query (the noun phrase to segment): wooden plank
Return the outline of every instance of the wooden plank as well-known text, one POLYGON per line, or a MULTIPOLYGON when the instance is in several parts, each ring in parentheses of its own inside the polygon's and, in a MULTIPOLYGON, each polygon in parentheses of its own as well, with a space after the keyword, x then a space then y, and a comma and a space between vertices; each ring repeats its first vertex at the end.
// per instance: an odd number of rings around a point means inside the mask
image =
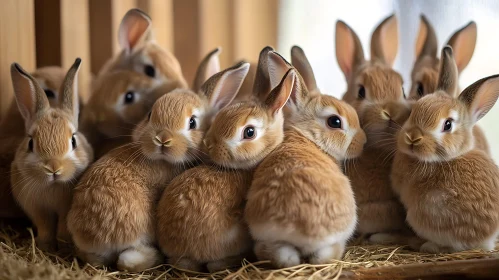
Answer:
POLYGON ((60 0, 35 0, 35 15, 36 49, 36 63, 37 67, 52 66, 61 66, 61 47, 60 24, 61 19, 60 6, 60 0))
POLYGON ((13 96, 13 92, 10 71, 10 64, 17 61, 22 67, 28 71, 33 71, 35 68, 36 57, 35 53, 34 0, 2 0, 0 12, 0 105, 0 116, 4 115, 10 105, 13 96))
POLYGON ((179 61, 186 80, 191 84, 193 80, 197 66, 201 58, 200 53, 200 36, 199 21, 200 1, 204 0, 183 0, 181 1, 175 1, 173 6, 174 10, 174 45, 175 55, 179 61))
POLYGON ((113 33, 111 11, 112 8, 111 1, 93 0, 89 0, 89 10, 91 11, 89 14, 90 45, 91 61, 91 72, 96 76, 101 68, 109 58, 113 56, 113 36, 117 38, 117 33, 113 33))
POLYGON ((156 40, 160 46, 161 46, 172 52, 174 51, 173 18, 173 0, 137 0, 137 4, 138 8, 142 10, 148 14, 151 18, 153 23, 153 29, 156 40))
POLYGON ((278 3, 278 0, 233 0, 234 10, 234 59, 239 60, 244 59, 250 62, 257 62, 259 53, 265 46, 269 45, 276 48, 277 40, 278 3))
POLYGON ((442 261, 430 263, 416 264, 387 267, 371 268, 361 269, 354 272, 347 272, 343 273, 340 279, 372 280, 385 279, 391 279, 395 280, 402 279, 419 279, 423 280, 436 279, 495 279, 499 279, 499 258, 492 258, 488 259, 480 259, 456 261, 442 261))
POLYGON ((61 20, 60 25, 61 39, 61 66, 66 69, 69 69, 77 57, 82 58, 82 64, 79 73, 79 85, 80 95, 85 102, 90 94, 91 78, 91 70, 89 24, 89 10, 88 1, 80 0, 76 1, 72 0, 60 0, 60 16, 61 20))

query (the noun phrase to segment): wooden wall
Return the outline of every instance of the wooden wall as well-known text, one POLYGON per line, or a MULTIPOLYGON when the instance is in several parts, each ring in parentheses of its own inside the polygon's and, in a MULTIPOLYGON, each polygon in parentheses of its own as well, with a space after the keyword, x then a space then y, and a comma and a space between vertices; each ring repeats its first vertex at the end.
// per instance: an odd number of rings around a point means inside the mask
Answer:
POLYGON ((157 41, 176 55, 180 62, 187 80, 192 81, 197 66, 202 57, 217 46, 222 46, 221 63, 222 67, 227 67, 242 59, 255 63, 260 50, 267 45, 276 46, 277 38, 278 0, 2 0, 2 9, 0 9, 0 117, 4 114, 12 99, 12 87, 10 77, 10 64, 18 61, 27 71, 32 71, 37 67, 52 65, 70 66, 76 57, 81 57, 83 61, 80 77, 81 89, 88 98, 92 76, 96 74, 108 58, 119 51, 117 32, 122 17, 130 8, 140 8, 151 16, 157 41))

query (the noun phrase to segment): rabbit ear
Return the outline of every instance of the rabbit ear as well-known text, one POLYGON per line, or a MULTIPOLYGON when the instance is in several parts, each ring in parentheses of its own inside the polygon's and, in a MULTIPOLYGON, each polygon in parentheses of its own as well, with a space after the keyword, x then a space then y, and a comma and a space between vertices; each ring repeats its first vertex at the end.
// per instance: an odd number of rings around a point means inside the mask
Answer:
POLYGON ((219 72, 220 72, 220 62, 219 55, 221 51, 220 46, 206 55, 204 59, 201 62, 197 70, 193 84, 193 88, 194 92, 198 92, 201 88, 202 84, 212 76, 219 72))
POLYGON ((11 66, 11 74, 14 91, 19 110, 25 121, 26 129, 28 129, 30 125, 34 120, 36 116, 41 114, 50 107, 49 102, 44 91, 33 77, 29 74, 17 63, 13 63, 11 66))
POLYGON ((296 70, 294 69, 289 69, 288 71, 282 79, 280 83, 272 90, 265 101, 266 106, 274 117, 279 111, 287 102, 293 90, 295 82, 297 81, 296 70))
POLYGON ((268 56, 269 52, 274 51, 273 47, 268 46, 264 48, 260 53, 254 80, 253 87, 253 94, 261 99, 265 96, 271 91, 271 87, 269 73, 269 68, 268 63, 269 59, 268 56))
POLYGON ((471 116, 472 116, 474 122, 476 122, 482 118, 493 106, 496 102, 499 96, 499 75, 494 75, 479 80, 468 87, 460 94, 459 98, 467 107, 471 116))
POLYGON ((437 56, 438 44, 437 38, 433 27, 425 16, 421 14, 420 18, 420 22, 417 40, 416 39, 415 54, 415 58, 420 59, 421 57, 428 56, 434 58, 437 56))
POLYGON ((459 73, 461 73, 470 61, 473 55, 476 43, 477 35, 477 26, 475 22, 471 21, 465 26, 459 30, 455 32, 449 40, 447 44, 453 48, 455 55, 456 62, 459 73))
POLYGON ((375 30, 372 36, 371 41, 371 60, 378 60, 383 62, 387 65, 392 66, 395 60, 398 50, 398 22, 396 16, 393 14, 381 22, 375 30))
POLYGON ((313 91, 317 90, 317 85, 314 73, 312 68, 303 50, 298 46, 293 46, 291 52, 291 63, 298 71, 303 79, 306 86, 309 91, 313 91))
POLYGON ((119 43, 122 49, 126 50, 126 53, 129 54, 139 49, 143 46, 145 42, 152 39, 152 22, 149 16, 144 12, 138 9, 130 9, 125 15, 120 24, 118 35, 119 43))
POLYGON ((272 51, 268 53, 268 70, 270 81, 270 85, 272 90, 273 89, 281 82, 282 78, 286 73, 288 70, 292 68, 292 65, 288 62, 279 54, 276 52, 272 51))
POLYGON ((210 105, 213 109, 217 111, 228 105, 234 99, 238 92, 249 70, 249 63, 240 62, 234 66, 214 75, 205 82, 202 87, 202 92, 208 97, 210 105))
POLYGON ((59 99, 61 108, 69 113, 73 116, 73 124, 76 128, 78 124, 79 106, 78 83, 77 76, 80 68, 81 62, 81 58, 76 58, 75 62, 68 71, 61 86, 59 99))
POLYGON ((442 49, 441 56, 441 60, 440 65, 438 82, 437 89, 442 90, 454 97, 456 95, 458 88, 458 73, 456 63, 453 55, 453 51, 450 46, 446 46, 442 49))
POLYGON ((364 53, 362 46, 358 37, 355 33, 347 24, 342 21, 337 21, 336 26, 335 38, 336 50, 336 56, 338 64, 345 76, 348 82, 351 77, 355 68, 365 62, 364 53))

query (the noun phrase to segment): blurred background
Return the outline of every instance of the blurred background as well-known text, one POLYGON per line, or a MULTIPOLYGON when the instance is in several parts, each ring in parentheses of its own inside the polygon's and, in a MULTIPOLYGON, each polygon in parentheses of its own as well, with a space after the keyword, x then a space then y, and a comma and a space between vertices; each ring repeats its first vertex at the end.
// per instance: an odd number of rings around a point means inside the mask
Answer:
MULTIPOLYGON (((335 56, 334 30, 336 20, 341 19, 351 26, 360 38, 368 58, 370 37, 375 26, 388 15, 396 13, 399 24, 399 51, 394 67, 404 78, 407 93, 410 86, 410 73, 414 59, 414 48, 419 25, 419 14, 424 13, 435 28, 440 47, 448 40, 452 33, 473 19, 478 25, 478 35, 474 56, 460 78, 461 89, 485 76, 499 73, 499 35, 499 0, 406 0, 402 1, 392 0, 168 0, 1 0, 0 16, 0 117, 5 113, 12 99, 12 89, 10 77, 10 64, 15 61, 29 71, 41 66, 60 65, 68 68, 77 56, 83 59, 80 75, 81 89, 88 97, 92 75, 96 74, 107 59, 118 52, 117 29, 124 14, 131 8, 138 7, 151 16, 157 41, 178 57, 187 80, 191 82, 197 66, 202 57, 217 46, 222 46, 221 63, 224 68, 242 59, 255 63, 260 50, 267 45, 273 46, 288 59, 291 45, 300 45, 306 53, 314 69, 318 84, 322 91, 340 98, 347 87, 344 78, 337 64, 335 56)), ((495 160, 499 163, 499 126, 496 122, 499 118, 499 104, 480 122, 488 138, 495 160)))

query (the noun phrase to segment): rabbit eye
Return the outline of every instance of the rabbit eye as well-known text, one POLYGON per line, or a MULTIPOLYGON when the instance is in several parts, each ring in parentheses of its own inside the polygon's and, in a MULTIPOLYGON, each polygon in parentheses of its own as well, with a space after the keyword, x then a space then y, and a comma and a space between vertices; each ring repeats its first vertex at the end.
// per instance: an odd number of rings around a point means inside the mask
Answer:
POLYGON ((254 127, 253 126, 249 126, 245 128, 243 134, 243 139, 254 139, 256 135, 256 131, 254 127))
POLYGON ((28 144, 28 150, 29 152, 33 152, 33 140, 34 139, 30 138, 28 144))
POLYGON ((406 99, 406 96, 404 87, 402 85, 402 91, 404 99, 406 99))
POLYGON ((54 99, 56 97, 54 92, 53 91, 49 89, 45 89, 44 91, 47 97, 47 98, 52 99, 54 99))
POLYGON ((358 97, 360 99, 364 99, 365 97, 365 90, 364 86, 360 85, 359 84, 358 97))
POLYGON ((341 129, 342 127, 342 122, 341 120, 338 116, 334 115, 327 119, 327 124, 330 128, 337 129, 341 129))
POLYGON ((189 129, 196 129, 197 124, 194 116, 193 115, 190 119, 189 124, 189 129))
POLYGON ((444 132, 450 132, 452 129, 452 124, 453 120, 452 119, 448 119, 444 122, 443 131, 444 132))
POLYGON ((154 78, 156 76, 155 69, 152 65, 145 65, 144 68, 144 73, 148 76, 154 78))
POLYGON ((77 144, 76 140, 75 135, 72 135, 72 137, 71 141, 73 150, 76 149, 77 145, 77 144))
POLYGON ((420 95, 420 97, 424 95, 424 88, 421 82, 420 81, 417 85, 417 93, 419 97, 420 95))
POLYGON ((125 104, 130 104, 134 102, 135 98, 135 93, 131 91, 130 91, 126 93, 124 99, 125 97, 125 104))

